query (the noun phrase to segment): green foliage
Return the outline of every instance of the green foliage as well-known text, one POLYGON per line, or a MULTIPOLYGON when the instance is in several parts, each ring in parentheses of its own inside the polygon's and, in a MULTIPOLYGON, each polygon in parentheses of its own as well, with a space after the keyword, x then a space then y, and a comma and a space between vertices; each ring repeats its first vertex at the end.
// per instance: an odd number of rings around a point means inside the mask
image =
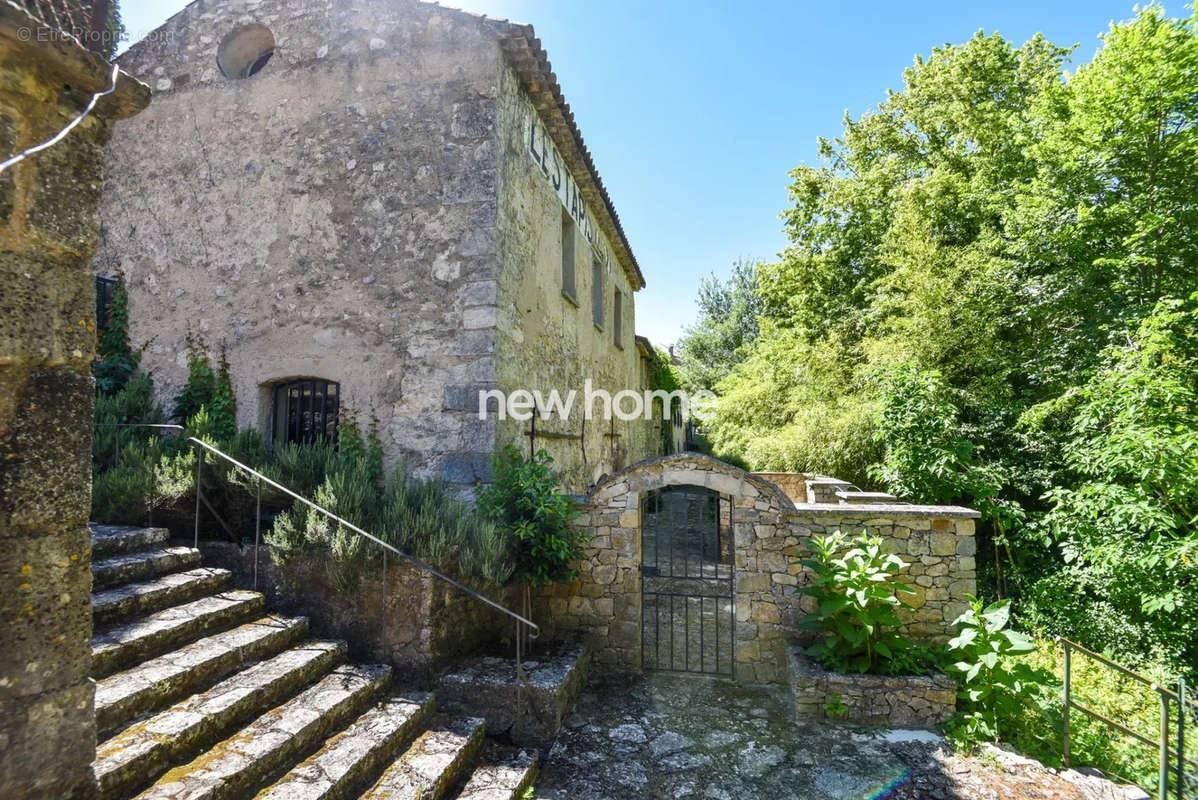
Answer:
POLYGON ((720 399, 714 418, 704 425, 714 451, 724 460, 739 460, 758 470, 811 472, 836 476, 863 486, 870 484, 866 467, 876 459, 877 447, 872 436, 873 404, 860 383, 858 393, 841 395, 845 385, 856 385, 852 354, 844 352, 839 339, 831 338, 809 344, 797 333, 766 321, 748 358, 715 388, 720 399))
POLYGON ((1198 293, 1185 302, 1164 300, 1123 344, 1108 348, 1103 368, 1079 390, 1070 434, 1063 448, 1064 467, 1077 477, 1070 486, 1057 487, 1046 494, 1051 506, 1042 527, 1058 543, 1075 585, 1086 588, 1085 597, 1109 604, 1118 617, 1133 621, 1146 635, 1131 651, 1147 654, 1149 642, 1167 643, 1175 658, 1190 664, 1198 663, 1198 633, 1189 622, 1198 612, 1198 445, 1198 293))
POLYGON ((960 697, 966 705, 954 725, 954 735, 960 739, 974 741, 1006 739, 1014 732, 1003 727, 1000 723, 1018 716, 1024 705, 1044 702, 1046 686, 1052 678, 1015 657, 1033 651, 1033 644, 1026 636, 1007 627, 1010 616, 1010 600, 985 605, 981 598, 971 598, 971 607, 955 621, 959 634, 948 643, 950 668, 960 683, 960 697))
POLYGON ((232 386, 226 348, 222 344, 217 374, 211 400, 204 404, 213 418, 214 433, 221 440, 230 439, 237 434, 236 419, 236 403, 232 386))
MULTIPOLYGON (((1049 766, 1061 768, 1063 652, 1061 645, 1040 639, 1032 651, 1016 657, 1035 672, 1049 676, 1053 687, 1048 702, 1026 703, 998 720, 1006 740, 1020 751, 1029 754, 1049 766)), ((1075 651, 1071 661, 1071 698, 1153 740, 1159 736, 1159 697, 1151 688, 1075 651)), ((1076 711, 1070 717, 1071 765, 1088 765, 1133 782, 1154 794, 1157 783, 1158 755, 1156 748, 1144 745, 1100 722, 1076 711)), ((1175 677, 1161 667, 1146 663, 1136 665, 1137 671, 1164 686, 1175 683, 1175 677)))
MULTIPOLYGON (((412 477, 398 464, 388 484, 382 480, 381 445, 372 433, 365 440, 352 422, 341 426, 341 451, 320 443, 292 447, 276 466, 280 473, 295 474, 317 484, 311 492, 299 492, 333 513, 370 532, 388 544, 463 576, 503 584, 511 578, 513 567, 507 552, 506 539, 493 524, 475 515, 469 505, 453 497, 443 482, 412 477), (316 482, 318 472, 324 475, 316 482)), ((331 583, 345 592, 353 589, 364 567, 382 561, 383 549, 306 505, 297 503, 279 515, 265 539, 278 563, 285 564, 297 556, 312 553, 327 553, 325 567, 331 583)))
POLYGON ((189 332, 186 337, 188 372, 187 380, 175 399, 171 418, 181 422, 185 422, 195 416, 202 407, 209 406, 216 393, 216 377, 212 369, 206 345, 203 339, 189 332))
MULTIPOLYGON (((94 426, 92 443, 93 469, 98 472, 114 462, 118 436, 118 425, 134 423, 160 424, 165 421, 164 412, 155 400, 153 382, 147 374, 135 373, 123 386, 112 393, 101 393, 96 396, 93 416, 94 426)), ((145 435, 145 431, 126 429, 119 431, 121 445, 145 435)))
POLYGON ((132 347, 128 333, 129 318, 128 313, 128 296, 123 276, 119 274, 108 305, 107 327, 97 341, 97 356, 92 366, 98 393, 102 395, 113 394, 121 390, 137 371, 142 353, 132 347))
POLYGON ((843 702, 842 696, 836 693, 831 693, 825 697, 822 708, 826 716, 833 718, 843 718, 847 716, 849 712, 848 708, 843 702))
POLYGON ((747 347, 758 335, 758 319, 761 309, 755 266, 747 260, 737 260, 732 267, 732 273, 726 282, 713 275, 701 280, 697 302, 698 317, 694 325, 687 328, 678 343, 679 375, 681 382, 688 390, 711 389, 729 374, 734 366, 745 359, 747 347))
POLYGON ((112 0, 109 9, 106 25, 103 56, 111 62, 115 57, 121 43, 126 35, 126 29, 123 23, 119 1, 112 0))
POLYGON ((581 532, 570 524, 577 512, 573 502, 561 493, 558 479, 551 467, 552 459, 543 449, 529 459, 513 446, 509 445, 492 457, 493 482, 481 490, 477 504, 480 514, 494 523, 513 542, 514 577, 533 586, 573 580, 577 573, 571 564, 581 557, 581 532))
POLYGON ((737 341, 731 370, 725 349, 699 360, 726 376, 714 384, 722 402, 705 430, 714 451, 740 458, 756 469, 818 472, 890 489, 906 499, 967 504, 980 510, 978 578, 1003 596, 1017 596, 1021 623, 1040 634, 1059 633, 1128 660, 1159 659, 1198 675, 1198 632, 1186 622, 1198 615, 1196 448, 1195 291, 1198 279, 1198 93, 1198 16, 1171 18, 1155 3, 1110 26, 1092 60, 1071 65, 1072 52, 1036 36, 1019 46, 994 33, 935 48, 904 71, 901 86, 819 144, 821 161, 794 170, 784 222, 790 243, 779 259, 756 268, 757 332, 737 341))
POLYGON ((880 379, 881 401, 876 418, 875 436, 884 454, 881 462, 870 467, 870 474, 900 496, 915 502, 941 504, 968 499, 978 505, 990 506, 999 489, 994 470, 976 464, 974 446, 961 436, 957 410, 947 397, 947 390, 938 372, 922 371, 912 365, 897 365, 884 371, 880 379))
POLYGON ((806 650, 828 669, 843 672, 897 674, 894 666, 911 667, 910 660, 900 656, 911 647, 898 630, 902 623, 894 612, 905 603, 897 596, 899 592, 911 593, 913 589, 893 579, 895 574, 907 564, 896 555, 882 552, 880 539, 859 535, 850 542, 841 532, 837 531, 825 537, 815 537, 807 544, 807 556, 800 563, 811 571, 811 583, 797 591, 815 599, 818 605, 815 612, 804 617, 802 626, 822 632, 824 639, 806 650))

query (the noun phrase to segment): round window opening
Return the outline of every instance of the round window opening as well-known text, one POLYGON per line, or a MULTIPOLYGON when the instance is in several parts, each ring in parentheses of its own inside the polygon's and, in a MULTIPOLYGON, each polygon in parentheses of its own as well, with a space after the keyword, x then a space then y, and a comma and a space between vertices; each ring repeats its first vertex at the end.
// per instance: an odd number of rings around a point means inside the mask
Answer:
POLYGON ((275 39, 269 28, 259 23, 255 23, 235 29, 225 36, 218 48, 217 63, 221 73, 228 79, 243 79, 252 76, 261 70, 275 53, 275 39))

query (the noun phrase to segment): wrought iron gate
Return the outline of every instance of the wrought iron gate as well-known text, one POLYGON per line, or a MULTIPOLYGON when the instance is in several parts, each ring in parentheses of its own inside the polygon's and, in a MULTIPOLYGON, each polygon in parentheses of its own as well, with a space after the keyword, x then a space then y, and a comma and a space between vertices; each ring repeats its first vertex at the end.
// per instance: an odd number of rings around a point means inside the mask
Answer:
POLYGON ((732 499, 700 486, 674 486, 647 492, 642 501, 642 668, 725 675, 734 675, 733 642, 735 623, 733 579, 732 499))

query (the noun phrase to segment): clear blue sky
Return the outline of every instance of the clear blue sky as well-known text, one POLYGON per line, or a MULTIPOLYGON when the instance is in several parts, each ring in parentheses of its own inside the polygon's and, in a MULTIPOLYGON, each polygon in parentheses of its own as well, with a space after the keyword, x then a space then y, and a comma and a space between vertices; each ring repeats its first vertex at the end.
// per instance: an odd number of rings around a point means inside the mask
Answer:
MULTIPOLYGON (((1131 17, 1133 0, 1029 0, 921 2, 817 2, 775 0, 449 0, 444 5, 534 24, 619 213, 649 286, 637 296, 637 329, 661 346, 673 341, 692 319, 699 276, 725 272, 737 257, 771 261, 785 244, 778 217, 787 202, 788 171, 800 163, 816 163, 816 136, 837 136, 845 109, 855 116, 882 101, 888 88, 899 88, 902 69, 940 43, 964 41, 977 30, 996 31, 1019 44, 1038 31, 1057 44, 1079 44, 1074 63, 1089 60, 1109 22, 1131 17)), ((140 38, 186 4, 177 0, 122 0, 123 18, 132 38, 140 38)), ((1166 6, 1175 15, 1188 13, 1176 0, 1166 6)))

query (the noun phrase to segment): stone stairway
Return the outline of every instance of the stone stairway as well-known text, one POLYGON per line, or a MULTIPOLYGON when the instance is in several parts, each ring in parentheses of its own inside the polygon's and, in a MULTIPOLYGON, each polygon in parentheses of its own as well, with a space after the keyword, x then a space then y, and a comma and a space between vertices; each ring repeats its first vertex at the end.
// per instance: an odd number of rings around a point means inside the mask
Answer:
POLYGON ((229 571, 201 566, 197 549, 167 546, 167 530, 92 525, 94 591, 92 657, 98 739, 94 768, 102 798, 311 800, 361 798, 376 800, 519 800, 536 775, 536 755, 487 743, 483 718, 437 713, 435 695, 393 686, 390 666, 346 664, 346 643, 311 638, 306 618, 268 614, 261 593, 232 589, 229 571))

